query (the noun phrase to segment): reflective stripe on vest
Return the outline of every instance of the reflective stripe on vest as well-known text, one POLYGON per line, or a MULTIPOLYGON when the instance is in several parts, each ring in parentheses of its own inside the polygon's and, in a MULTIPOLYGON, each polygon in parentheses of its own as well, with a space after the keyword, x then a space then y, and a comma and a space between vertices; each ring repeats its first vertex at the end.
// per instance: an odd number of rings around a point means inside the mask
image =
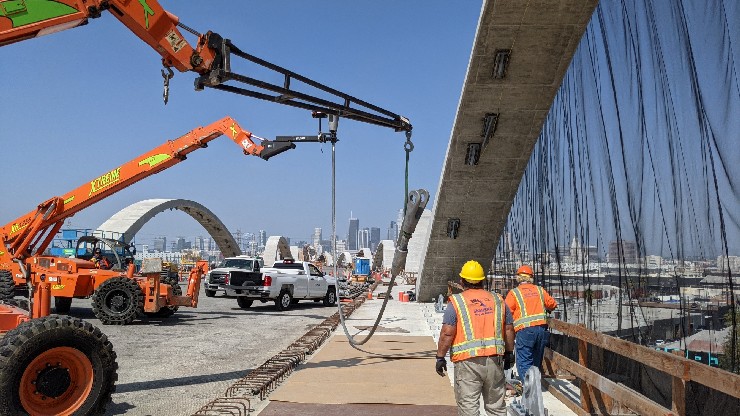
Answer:
POLYGON ((512 290, 519 308, 520 314, 519 318, 514 321, 514 327, 517 331, 521 329, 535 325, 546 324, 546 317, 543 291, 541 287, 537 286, 540 301, 542 308, 542 313, 532 314, 527 314, 526 306, 520 290, 516 288, 512 290))
POLYGON ((453 344, 451 348, 452 358, 453 362, 460 361, 472 357, 480 356, 503 355, 504 350, 503 329, 504 316, 505 310, 503 301, 499 295, 488 293, 494 302, 493 312, 494 324, 492 337, 478 338, 476 337, 484 334, 476 334, 475 327, 471 318, 471 314, 464 296, 461 294, 456 294, 452 296, 451 300, 458 316, 458 330, 453 344))

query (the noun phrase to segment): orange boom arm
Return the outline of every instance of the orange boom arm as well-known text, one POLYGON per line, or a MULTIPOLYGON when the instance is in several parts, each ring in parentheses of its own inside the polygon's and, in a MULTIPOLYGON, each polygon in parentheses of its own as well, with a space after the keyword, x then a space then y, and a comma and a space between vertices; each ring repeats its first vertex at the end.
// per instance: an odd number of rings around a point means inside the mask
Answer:
POLYGON ((88 24, 88 19, 100 17, 103 11, 108 10, 132 32, 161 55, 165 66, 174 67, 182 72, 193 71, 201 74, 210 70, 217 51, 207 46, 209 34, 199 35, 195 49, 188 43, 178 29, 179 18, 168 12, 155 0, 84 0, 28 1, 9 0, 0 2, 0 46, 88 24))
POLYGON ((87 183, 62 196, 52 198, 42 203, 33 211, 0 228, 0 269, 10 268, 13 260, 22 260, 34 253, 42 253, 48 246, 67 218, 109 196, 141 180, 171 167, 186 159, 188 154, 198 149, 207 147, 207 143, 224 134, 238 145, 246 155, 258 156, 266 160, 275 155, 295 147, 293 143, 275 143, 264 139, 261 144, 256 144, 252 139, 252 133, 242 129, 232 118, 226 117, 207 126, 197 128, 174 140, 166 142, 150 151, 99 176, 87 183))

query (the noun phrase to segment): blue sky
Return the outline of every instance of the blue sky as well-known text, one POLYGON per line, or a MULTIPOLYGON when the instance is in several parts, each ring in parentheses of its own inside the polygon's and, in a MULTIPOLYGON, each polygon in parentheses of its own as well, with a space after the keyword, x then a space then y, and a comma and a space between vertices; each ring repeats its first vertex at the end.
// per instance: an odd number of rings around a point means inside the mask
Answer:
MULTIPOLYGON (((0 72, 4 76, 0 93, 4 110, 0 133, 6 194, 0 206, 0 223, 4 224, 32 210, 40 202, 66 192, 147 151, 190 130, 229 115, 258 136, 269 138, 279 135, 316 133, 317 124, 307 111, 212 90, 196 92, 193 88, 194 73, 177 73, 170 86, 170 104, 163 106, 160 57, 108 13, 85 26, 0 48, 0 72)), ((480 9, 480 2, 414 1, 220 1, 180 2, 161 0, 161 5, 195 30, 217 32, 247 52, 409 118, 414 126, 409 187, 427 189, 434 197, 469 58, 480 9)), ((283 235, 296 239, 309 239, 314 227, 323 227, 325 239, 331 234, 331 145, 304 144, 269 161, 244 156, 230 140, 220 137, 207 148, 191 154, 185 162, 99 202, 71 219, 73 228, 95 228, 120 209, 139 200, 151 198, 183 198, 198 201, 218 215, 232 232, 266 230, 268 235, 283 235)), ((337 151, 337 237, 345 239, 351 211, 363 227, 380 226, 382 237, 403 202, 404 135, 384 128, 348 120, 340 121, 337 151)), ((206 232, 184 213, 166 211, 147 224, 136 238, 145 244, 157 235, 195 237, 206 232)))

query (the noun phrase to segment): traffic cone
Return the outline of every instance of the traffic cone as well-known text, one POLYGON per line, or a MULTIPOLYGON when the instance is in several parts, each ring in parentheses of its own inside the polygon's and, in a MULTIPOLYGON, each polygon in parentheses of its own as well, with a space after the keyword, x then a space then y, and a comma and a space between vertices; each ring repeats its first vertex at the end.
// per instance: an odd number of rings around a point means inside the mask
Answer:
POLYGON ((368 300, 372 300, 373 299, 373 295, 372 290, 368 290, 367 297, 368 300))

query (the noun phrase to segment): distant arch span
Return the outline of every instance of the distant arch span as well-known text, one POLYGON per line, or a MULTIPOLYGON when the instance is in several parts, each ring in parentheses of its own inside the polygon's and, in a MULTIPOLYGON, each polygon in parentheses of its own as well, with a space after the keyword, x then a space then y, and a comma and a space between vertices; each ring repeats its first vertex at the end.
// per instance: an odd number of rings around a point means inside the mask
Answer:
POLYGON ((220 219, 206 207, 194 201, 182 199, 148 199, 132 204, 116 213, 97 228, 106 232, 121 233, 126 243, 130 243, 136 235, 146 223, 158 214, 169 209, 175 209, 186 213, 203 226, 212 238, 224 257, 240 256, 241 252, 234 238, 220 219))
POLYGON ((344 266, 349 264, 353 264, 353 259, 351 253, 347 251, 343 251, 345 252, 340 253, 336 262, 337 266, 344 266))
POLYGON ((264 265, 271 266, 276 261, 288 258, 292 259, 294 258, 291 252, 290 247, 286 238, 282 236, 270 236, 267 240, 263 254, 264 265))
POLYGON ((395 253, 395 243, 391 240, 381 240, 379 244, 373 257, 372 265, 373 269, 390 269, 392 265, 393 260, 395 253))

